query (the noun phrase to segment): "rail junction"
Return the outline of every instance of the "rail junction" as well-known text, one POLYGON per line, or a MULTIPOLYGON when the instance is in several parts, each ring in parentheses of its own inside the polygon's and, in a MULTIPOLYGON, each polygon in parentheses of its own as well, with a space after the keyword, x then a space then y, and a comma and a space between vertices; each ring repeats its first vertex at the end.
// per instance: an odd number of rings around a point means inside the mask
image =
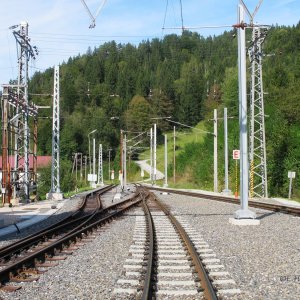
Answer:
MULTIPOLYGON (((230 243, 238 245, 238 236, 251 232, 247 229, 237 229, 226 222, 227 231, 222 231, 224 217, 228 220, 229 210, 238 203, 235 199, 188 192, 137 185, 130 185, 120 198, 117 186, 110 186, 92 191, 79 198, 76 210, 59 221, 25 236, 7 243, 11 238, 7 236, 2 238, 6 243, 0 249, 0 278, 1 282, 0 295, 3 299, 39 299, 43 295, 45 299, 50 299, 50 295, 41 294, 43 289, 56 290, 55 294, 62 298, 70 292, 69 287, 74 285, 73 280, 78 276, 79 283, 77 287, 78 297, 72 292, 74 299, 93 299, 155 299, 249 299, 253 296, 260 296, 261 292, 253 292, 253 281, 245 282, 238 277, 252 268, 257 277, 256 263, 251 266, 248 260, 254 259, 252 253, 244 254, 251 243, 253 251, 265 253, 266 248, 257 249, 256 241, 251 238, 241 248, 246 247, 242 251, 235 249, 236 253, 232 253, 235 263, 227 253, 230 243), (87 285, 94 288, 93 295, 83 291, 87 285), (86 274, 90 274, 94 280, 86 282, 86 274), (95 282, 93 275, 97 276, 100 283, 95 282), (54 280, 57 275, 60 280, 54 280)), ((255 205, 257 212, 263 223, 263 230, 268 232, 273 243, 265 242, 266 245, 272 245, 282 239, 284 230, 279 230, 279 236, 270 232, 274 218, 279 218, 291 226, 290 231, 295 232, 299 226, 299 208, 260 206, 257 201, 255 205)), ((287 260, 288 269, 283 268, 282 274, 273 274, 276 278, 270 278, 272 273, 269 269, 261 271, 264 277, 267 271, 269 281, 276 281, 278 286, 273 286, 274 290, 299 289, 296 268, 291 266, 291 261, 287 260)), ((295 253, 298 240, 293 240, 289 246, 295 260, 299 254, 295 253)), ((265 256, 260 263, 271 268, 265 256)), ((277 257, 276 251, 274 246, 273 256, 277 257)), ((258 231, 254 230, 253 234, 258 236, 258 231)), ((294 233, 285 232, 287 236, 294 233)), ((283 247, 288 246, 284 240, 283 247)))

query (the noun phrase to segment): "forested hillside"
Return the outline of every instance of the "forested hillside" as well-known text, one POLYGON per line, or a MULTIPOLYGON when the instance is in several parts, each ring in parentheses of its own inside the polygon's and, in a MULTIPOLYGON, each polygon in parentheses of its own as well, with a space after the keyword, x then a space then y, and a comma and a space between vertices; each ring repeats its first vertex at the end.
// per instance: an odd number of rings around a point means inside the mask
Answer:
MULTIPOLYGON (((227 32, 219 36, 204 38, 198 34, 186 31, 181 35, 169 35, 160 40, 143 41, 137 46, 129 44, 117 44, 113 41, 94 49, 88 49, 86 54, 71 58, 61 65, 61 156, 69 160, 74 152, 88 153, 88 133, 97 127, 96 139, 102 142, 104 149, 113 148, 116 156, 119 143, 120 129, 140 131, 150 128, 153 121, 150 117, 162 117, 171 116, 175 120, 192 126, 203 120, 211 119, 213 108, 219 108, 219 118, 223 115, 222 108, 227 107, 230 116, 238 117, 237 46, 235 31, 227 32)), ((265 97, 267 156, 270 195, 286 195, 288 187, 287 170, 296 170, 296 180, 300 173, 300 23, 294 27, 277 27, 270 30, 264 45, 264 61, 263 65, 265 97)), ((191 178, 201 187, 210 187, 212 172, 212 139, 207 135, 204 143, 187 147, 179 159, 178 174, 182 174, 188 169, 192 174, 191 178)), ((51 93, 53 86, 53 69, 49 69, 42 73, 36 73, 30 81, 30 94, 51 93)), ((47 119, 39 119, 39 154, 51 154, 51 121, 47 119)), ((229 121, 229 151, 238 147, 238 118, 229 121)), ((34 96, 31 100, 40 105, 49 105, 51 98, 34 96)), ((169 123, 159 121, 159 132, 172 129, 169 123)), ((222 149, 222 126, 220 122, 220 152, 222 149)), ((298 194, 300 186, 299 180, 295 181, 298 194)), ((207 121, 206 125, 209 131, 212 122, 207 121)), ((222 174, 222 160, 220 156, 220 174, 222 174)), ((52 114, 48 112, 40 112, 45 115, 52 114)))

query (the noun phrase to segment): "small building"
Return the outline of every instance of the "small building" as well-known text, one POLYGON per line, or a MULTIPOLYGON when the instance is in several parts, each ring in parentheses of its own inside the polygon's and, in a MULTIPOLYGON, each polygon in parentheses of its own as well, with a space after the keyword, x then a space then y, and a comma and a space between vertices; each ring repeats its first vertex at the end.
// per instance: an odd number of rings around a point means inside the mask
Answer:
MULTIPOLYGON (((37 169, 39 169, 50 166, 51 165, 52 157, 53 156, 37 156, 37 169)), ((9 163, 11 170, 13 170, 15 162, 14 161, 14 156, 9 156, 9 163)), ((33 170, 33 157, 31 154, 29 157, 29 169, 31 173, 33 170)), ((0 180, 2 180, 2 156, 0 156, 0 180)), ((24 160, 22 158, 19 162, 20 167, 24 164, 24 160)))

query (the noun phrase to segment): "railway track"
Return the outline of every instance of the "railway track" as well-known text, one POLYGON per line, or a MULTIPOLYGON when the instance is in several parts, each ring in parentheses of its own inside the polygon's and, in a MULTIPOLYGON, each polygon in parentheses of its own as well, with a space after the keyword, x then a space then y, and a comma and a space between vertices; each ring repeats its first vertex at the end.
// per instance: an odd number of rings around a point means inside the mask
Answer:
MULTIPOLYGON (((224 293, 239 293, 239 290, 232 288, 228 289, 220 288, 221 280, 214 278, 224 274, 227 272, 215 272, 221 265, 213 265, 217 268, 211 267, 211 263, 219 261, 212 252, 202 237, 183 220, 179 221, 155 196, 142 189, 143 199, 142 209, 137 215, 135 231, 134 232, 133 243, 129 250, 129 256, 124 266, 124 276, 118 280, 117 286, 114 290, 114 294, 121 297, 127 295, 133 296, 137 299, 163 299, 167 298, 194 299, 218 299, 218 295, 224 293)), ((225 279, 223 283, 232 283, 232 281, 225 279)))
POLYGON ((56 265, 58 261, 66 259, 72 252, 85 243, 90 241, 101 231, 100 227, 113 219, 121 215, 133 206, 140 202, 140 198, 139 194, 135 194, 130 198, 126 200, 102 209, 100 198, 101 194, 113 187, 109 188, 88 194, 78 212, 73 215, 73 221, 68 218, 36 234, 23 239, 0 249, 0 289, 7 291, 13 291, 20 288, 19 284, 18 286, 11 285, 16 282, 36 281, 43 272, 40 268, 47 268, 56 265))
MULTIPOLYGON (((151 190, 154 190, 163 192, 167 192, 177 194, 193 197, 201 198, 205 199, 218 201, 236 204, 239 204, 239 199, 228 197, 212 195, 209 195, 201 193, 190 192, 173 189, 168 189, 152 187, 147 187, 151 190)), ((266 210, 288 214, 295 216, 300 217, 300 208, 284 206, 285 205, 280 205, 268 203, 259 202, 251 200, 248 201, 249 206, 266 210)))
POLYGON ((110 190, 115 186, 110 185, 106 187, 92 192, 85 195, 81 204, 75 212, 71 215, 55 223, 48 227, 22 239, 1 248, 0 249, 0 267, 11 257, 18 254, 22 251, 26 250, 26 248, 39 244, 48 239, 54 238, 56 232, 62 229, 66 230, 70 226, 74 227, 90 217, 94 212, 99 210, 102 206, 100 198, 102 194, 103 194, 110 190))

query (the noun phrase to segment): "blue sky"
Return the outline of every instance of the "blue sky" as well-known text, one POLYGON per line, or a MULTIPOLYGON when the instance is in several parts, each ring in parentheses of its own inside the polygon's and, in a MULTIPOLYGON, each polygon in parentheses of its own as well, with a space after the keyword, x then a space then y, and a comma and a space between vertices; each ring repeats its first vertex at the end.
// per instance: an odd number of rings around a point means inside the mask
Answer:
MULTIPOLYGON (((88 29, 91 21, 80 0, 1 0, 0 21, 0 84, 7 83, 9 79, 17 77, 17 61, 16 44, 12 32, 7 28, 26 20, 29 24, 29 34, 32 44, 38 47, 40 53, 35 61, 30 63, 29 75, 31 75, 37 70, 43 70, 80 53, 85 53, 89 45, 93 48, 113 39, 121 43, 137 43, 143 40, 156 37, 161 38, 166 34, 181 31, 169 29, 162 30, 163 25, 167 27, 181 27, 180 0, 108 0, 99 15, 94 29, 88 29)), ((231 25, 237 22, 237 8, 238 0, 182 0, 183 24, 186 28, 207 25, 231 25)), ((300 0, 264 0, 256 17, 255 21, 261 24, 293 25, 299 23, 300 9, 300 0)), ((219 34, 226 29, 202 29, 196 30, 203 36, 219 34)), ((102 0, 85 0, 92 12, 96 12, 102 0)), ((252 13, 259 0, 243 0, 252 13)))

